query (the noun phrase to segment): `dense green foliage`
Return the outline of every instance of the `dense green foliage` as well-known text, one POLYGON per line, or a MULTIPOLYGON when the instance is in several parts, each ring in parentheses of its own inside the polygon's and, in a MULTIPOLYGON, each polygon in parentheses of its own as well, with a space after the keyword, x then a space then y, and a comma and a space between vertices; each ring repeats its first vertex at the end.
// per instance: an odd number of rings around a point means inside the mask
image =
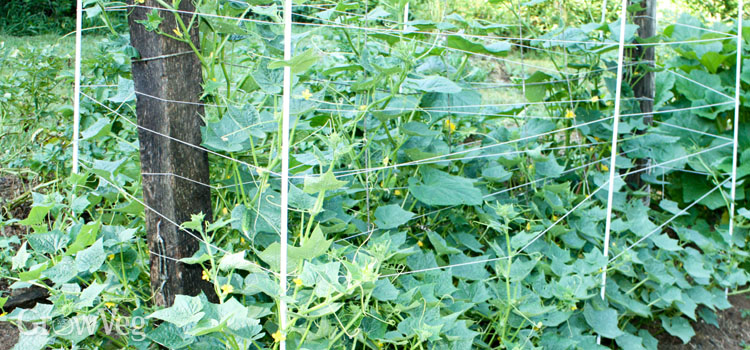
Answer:
MULTIPOLYGON (((687 342, 693 334, 689 319, 715 322, 715 310, 729 307, 723 291, 747 285, 747 186, 739 182, 735 236, 728 237, 728 175, 730 170, 733 104, 727 102, 734 92, 735 44, 731 39, 682 44, 659 52, 655 124, 647 127, 635 114, 641 111, 631 87, 625 83, 617 169, 650 183, 650 193, 617 179, 609 257, 604 255, 604 227, 615 82, 617 23, 601 25, 562 20, 560 25, 536 34, 538 39, 564 39, 576 42, 539 41, 531 43, 549 63, 520 69, 511 66, 519 54, 510 41, 477 39, 472 35, 501 35, 507 28, 446 11, 402 27, 403 1, 370 2, 367 20, 335 11, 363 14, 364 8, 343 3, 328 11, 307 10, 296 17, 307 23, 378 27, 380 32, 300 25, 295 28, 295 58, 283 62, 280 25, 203 17, 170 29, 160 25, 169 12, 153 12, 142 25, 179 41, 189 25, 200 25, 206 111, 202 145, 221 156, 211 155, 214 217, 197 216, 183 227, 199 233, 204 247, 184 263, 201 264, 220 302, 212 304, 206 296, 179 297, 170 309, 152 306, 141 194, 131 59, 138 56, 123 35, 105 41, 85 61, 82 131, 82 174, 69 174, 70 107, 58 104, 56 84, 70 84, 66 61, 51 50, 27 48, 0 51, 2 65, 22 68, 0 73, 3 127, 17 136, 1 141, 18 149, 1 157, 3 165, 56 181, 33 194, 33 207, 24 221, 4 215, 0 225, 22 224, 30 230, 23 243, 17 237, 0 239, 2 246, 20 246, 14 253, 0 253, 3 274, 12 276, 15 288, 35 284, 50 289, 52 304, 38 304, 32 311, 16 309, 0 320, 46 322, 54 331, 20 336, 27 350, 46 346, 145 349, 156 343, 172 348, 275 349, 282 338, 294 349, 459 349, 482 348, 533 349, 656 349, 656 340, 650 332, 656 324, 687 342), (291 65, 295 80, 292 105, 292 179, 290 189, 289 328, 279 332, 279 206, 281 67, 291 65), (514 72, 509 81, 492 81, 493 70, 505 64, 514 72), (128 335, 116 336, 106 325, 119 320, 130 323, 128 335), (84 334, 64 332, 82 321, 96 325, 84 334), (635 159, 651 158, 651 171, 635 170, 635 159), (604 267, 608 276, 606 300, 598 298, 604 267), (512 99, 498 99, 498 89, 511 89, 512 99), (438 42, 432 30, 455 33, 438 42), (722 137, 713 137, 687 131, 685 127, 722 137), (484 66, 478 57, 502 63, 484 66)), ((280 22, 278 7, 249 7, 242 1, 198 1, 200 12, 280 22)), ((701 30, 704 24, 688 16, 656 38, 665 41, 714 39, 722 36, 701 30)), ((739 178, 750 174, 748 99, 743 96, 739 178)), ((632 82, 648 67, 628 62, 632 82)), ((730 23, 713 25, 714 31, 737 32, 730 23)), ((743 68, 743 87, 750 83, 750 61, 743 68)), ((629 24, 627 42, 639 42, 629 24)))
POLYGON ((11 35, 36 35, 48 33, 66 33, 75 29, 75 0, 15 0, 13 1, 3 1, 0 5, 0 29, 3 33, 11 35))

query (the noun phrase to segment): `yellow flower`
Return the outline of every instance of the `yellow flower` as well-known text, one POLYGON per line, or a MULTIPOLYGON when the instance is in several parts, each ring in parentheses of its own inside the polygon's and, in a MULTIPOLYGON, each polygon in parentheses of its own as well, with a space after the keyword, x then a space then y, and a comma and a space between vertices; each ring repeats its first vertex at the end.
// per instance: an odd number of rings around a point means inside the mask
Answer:
POLYGON ((591 100, 592 103, 597 103, 599 100, 600 99, 599 96, 596 95, 592 97, 591 100))
POLYGON ((234 290, 233 286, 229 284, 226 284, 222 286, 221 287, 222 294, 227 295, 233 292, 234 290))
POLYGON ((576 305, 572 305, 571 307, 571 311, 573 311, 577 310, 577 306, 576 305))
POLYGON ((302 95, 303 99, 308 100, 313 96, 309 89, 305 89, 302 93, 302 95))
POLYGON ((145 0, 135 0, 135 3, 141 4, 145 3, 145 0))
POLYGON ((456 129, 456 124, 453 123, 450 119, 446 119, 444 125, 445 123, 445 128, 449 130, 450 132, 454 132, 456 129))
POLYGON ((367 105, 360 105, 359 108, 360 111, 365 111, 367 109, 367 105))
POLYGON ((394 195, 399 196, 402 194, 401 190, 397 189, 395 190, 394 191, 394 195))
POLYGON ((296 286, 300 286, 304 283, 303 282, 300 278, 297 278, 293 279, 293 281, 296 286))
POLYGON ((607 171, 609 170, 608 166, 604 165, 601 166, 602 171, 607 171))
POLYGON ((287 340, 286 339, 285 335, 282 334, 280 330, 272 334, 272 338, 273 338, 275 342, 281 342, 285 340, 287 340))
POLYGON ((381 348, 385 345, 381 342, 377 342, 376 345, 378 348, 381 348))
POLYGON ((174 28, 173 30, 174 34, 178 37, 182 37, 182 33, 181 32, 178 28, 174 28))
POLYGON ((531 222, 527 222, 526 229, 526 231, 530 231, 531 229, 531 222))
POLYGON ((210 79, 214 82, 217 82, 217 79, 215 78, 210 79))
POLYGON ((105 302, 104 304, 107 308, 111 308, 115 306, 116 304, 112 302, 105 302))
POLYGON ((240 240, 241 244, 245 244, 245 242, 246 242, 244 238, 241 237, 240 240))
POLYGON ((418 241, 417 244, 420 248, 423 247, 424 247, 424 243, 422 241, 418 241))
POLYGON ((202 280, 209 281, 210 281, 210 277, 206 270, 202 271, 202 280))
POLYGON ((113 254, 109 254, 108 256, 108 260, 113 260, 115 257, 115 255, 113 254))
POLYGON ((554 215, 553 215, 552 219, 553 221, 557 221, 558 220, 558 216, 554 215))
POLYGON ((0 317, 3 317, 7 315, 7 312, 2 312, 4 313, 0 314, 0 317))
POLYGON ((574 111, 572 110, 567 110, 565 114, 565 118, 571 119, 576 117, 576 115, 574 111))

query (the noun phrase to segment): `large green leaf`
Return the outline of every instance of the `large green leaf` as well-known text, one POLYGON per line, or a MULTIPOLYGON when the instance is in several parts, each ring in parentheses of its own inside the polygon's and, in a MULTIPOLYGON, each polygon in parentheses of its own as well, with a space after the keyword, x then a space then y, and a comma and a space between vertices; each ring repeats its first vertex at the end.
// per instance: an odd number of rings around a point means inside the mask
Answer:
POLYGON ((172 306, 167 308, 158 310, 147 316, 149 318, 156 318, 171 323, 178 327, 182 327, 197 321, 201 319, 204 314, 201 310, 204 308, 200 297, 196 296, 177 295, 172 306))
POLYGON ((404 84, 405 87, 424 92, 447 93, 449 94, 458 93, 462 91, 461 87, 452 81, 442 76, 430 76, 430 77, 419 79, 411 78, 407 78, 404 84))
POLYGON ((260 115, 254 106, 248 104, 241 108, 230 106, 222 118, 217 122, 208 122, 205 127, 201 127, 203 142, 203 146, 217 151, 234 152, 240 152, 249 150, 251 146, 250 136, 264 138, 265 134, 261 129, 260 115))
POLYGON ((313 194, 324 191, 332 191, 340 188, 348 182, 344 181, 338 180, 334 174, 330 171, 318 176, 311 176, 305 177, 304 182, 304 186, 303 191, 309 194, 313 194))
POLYGON ((388 229, 395 228, 404 224, 410 220, 416 214, 402 209, 399 205, 392 204, 390 205, 380 206, 375 211, 374 215, 376 219, 375 224, 381 229, 388 229))
POLYGON ((511 48, 511 43, 504 41, 493 41, 493 43, 486 45, 473 42, 459 35, 451 35, 446 38, 445 46, 466 52, 498 56, 507 56, 507 55, 511 48))
POLYGON ((483 201, 481 191, 473 186, 473 181, 463 177, 450 175, 434 168, 425 167, 420 170, 422 177, 421 182, 412 178, 409 179, 409 189, 412 195, 420 201, 428 205, 441 206, 459 205, 463 204, 470 205, 480 205, 483 201))
POLYGON ((686 345, 695 334, 693 329, 688 320, 682 317, 671 317, 661 316, 660 319, 664 328, 668 333, 681 339, 686 345))
POLYGON ((598 334, 606 338, 614 339, 622 335, 623 333, 618 327, 617 311, 603 304, 600 299, 596 299, 591 303, 587 303, 584 309, 583 315, 588 325, 598 334))

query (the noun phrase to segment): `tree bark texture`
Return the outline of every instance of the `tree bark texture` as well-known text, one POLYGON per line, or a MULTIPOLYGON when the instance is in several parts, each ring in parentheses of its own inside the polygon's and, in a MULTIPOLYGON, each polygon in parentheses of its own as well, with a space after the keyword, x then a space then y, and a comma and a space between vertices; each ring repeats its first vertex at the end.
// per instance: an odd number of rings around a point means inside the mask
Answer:
MULTIPOLYGON (((655 52, 655 46, 637 46, 629 50, 631 59, 636 62, 643 62, 642 64, 634 66, 637 71, 641 67, 640 72, 634 71, 641 74, 631 74, 630 79, 635 98, 639 100, 640 109, 642 113, 649 113, 653 112, 655 92, 655 79, 653 70, 644 70, 643 67, 654 68, 655 52)), ((639 26, 637 33, 639 38, 647 39, 656 35, 656 0, 631 0, 630 5, 639 4, 643 10, 633 13, 633 23, 639 26)), ((641 178, 642 172, 628 177, 627 181, 632 187, 637 189, 642 188, 645 192, 650 192, 650 188, 641 178)), ((651 163, 650 159, 636 159, 636 169, 642 169, 648 167, 651 163)), ((653 123, 653 115, 647 114, 642 117, 643 124, 650 125, 653 123)), ((648 203, 650 198, 646 195, 645 199, 648 203)))
MULTIPOLYGON (((197 295, 202 289, 209 296, 214 295, 211 285, 201 279, 202 269, 197 265, 188 265, 172 260, 191 256, 199 249, 200 241, 186 231, 176 226, 190 220, 192 214, 202 213, 211 218, 211 206, 210 189, 197 183, 209 184, 209 166, 206 152, 174 140, 180 140, 195 146, 201 144, 201 133, 203 106, 198 104, 201 93, 202 74, 200 62, 188 44, 146 30, 142 24, 135 22, 145 20, 152 9, 146 7, 160 7, 156 1, 148 0, 133 7, 128 18, 132 46, 140 53, 140 59, 133 62, 132 74, 137 94, 136 112, 139 129, 140 152, 144 201, 148 207, 146 211, 146 224, 150 257, 150 272, 152 291, 155 295, 154 302, 159 305, 171 305, 178 294, 197 295), (164 100, 190 102, 186 103, 168 102, 164 100), (172 175, 152 175, 148 174, 176 174, 172 175)), ((160 16, 164 19, 159 28, 170 35, 177 26, 174 13, 159 9, 160 16)), ((195 46, 200 47, 197 23, 188 34, 195 46)), ((195 11, 191 0, 182 0, 178 10, 190 12, 195 11)), ((179 14, 186 25, 191 19, 191 14, 179 14)), ((198 233, 192 232, 197 237, 201 237, 198 233)))

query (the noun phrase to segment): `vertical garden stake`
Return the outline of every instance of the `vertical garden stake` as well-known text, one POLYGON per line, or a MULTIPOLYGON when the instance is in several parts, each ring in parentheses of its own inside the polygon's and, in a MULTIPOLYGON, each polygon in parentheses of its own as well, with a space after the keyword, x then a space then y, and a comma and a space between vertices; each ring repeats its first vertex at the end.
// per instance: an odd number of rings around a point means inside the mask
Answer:
MULTIPOLYGON (((200 145, 203 108, 199 101, 202 91, 202 70, 200 61, 187 42, 170 38, 153 31, 148 31, 138 22, 146 19, 152 8, 161 7, 156 0, 148 0, 141 6, 136 4, 128 17, 131 43, 143 59, 133 62, 132 73, 137 97, 136 108, 140 149, 141 169, 143 174, 143 200, 153 210, 146 210, 146 222, 149 249, 152 253, 150 259, 151 288, 154 294, 154 302, 159 305, 171 305, 178 294, 195 295, 202 290, 209 296, 215 295, 210 284, 201 280, 202 268, 198 265, 187 265, 174 260, 191 256, 199 249, 199 241, 186 232, 162 219, 161 214, 177 223, 188 222, 193 214, 203 213, 207 218, 211 217, 211 194, 208 186, 196 186, 196 183, 209 183, 208 157, 204 151, 173 140, 177 139, 193 145, 200 145), (146 176, 150 173, 173 174, 173 176, 146 176), (174 55, 184 51, 192 54, 174 55)), ((175 12, 160 10, 159 15, 164 19, 159 28, 164 32, 187 38, 198 48, 199 44, 198 24, 193 24, 187 33, 177 22, 175 12)), ((195 9, 191 1, 181 1, 178 10, 184 12, 179 15, 187 27, 195 9)))
MULTIPOLYGON (((616 173, 616 163, 620 113, 623 73, 624 48, 625 40, 625 29, 627 21, 627 0, 623 0, 621 5, 619 43, 618 52, 618 65, 617 69, 615 101, 613 123, 613 127, 610 162, 606 219, 605 223, 604 250, 603 254, 606 259, 609 253, 609 246, 612 216, 612 207, 615 177, 616 173)), ((601 297, 604 301, 606 290, 607 265, 606 261, 602 271, 601 297)))
POLYGON ((73 110, 73 131, 72 142, 73 146, 72 155, 72 173, 76 174, 79 170, 79 149, 80 115, 80 92, 81 70, 81 52, 82 30, 82 0, 77 0, 76 9, 76 21, 75 44, 74 83, 73 110))
POLYGON ((741 97, 740 99, 741 89, 741 77, 742 49, 743 9, 743 0, 739 0, 738 9, 738 23, 736 63, 735 109, 733 124, 733 153, 730 196, 731 200, 730 204, 729 236, 733 236, 734 224, 735 206, 738 157, 738 140, 740 117, 741 97))
MULTIPOLYGON (((281 201, 280 205, 281 209, 280 222, 280 280, 279 321, 280 331, 284 339, 286 332, 287 305, 286 302, 287 278, 288 205, 289 158, 290 100, 291 96, 292 82, 291 68, 288 64, 284 66, 283 77, 282 115, 282 124, 281 171, 281 201)), ((292 0, 284 0, 283 14, 284 24, 284 60, 288 62, 292 59, 292 0)), ((283 339, 280 343, 280 350, 286 350, 286 344, 283 339)))

